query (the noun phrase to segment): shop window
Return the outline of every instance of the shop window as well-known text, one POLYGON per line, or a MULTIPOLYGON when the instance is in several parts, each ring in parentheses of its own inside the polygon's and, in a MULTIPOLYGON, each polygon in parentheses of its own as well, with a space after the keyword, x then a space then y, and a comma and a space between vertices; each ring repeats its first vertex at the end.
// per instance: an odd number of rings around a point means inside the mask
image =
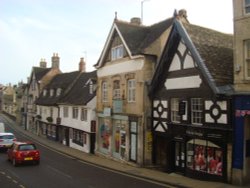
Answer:
POLYGON ((78 145, 83 146, 84 139, 83 138, 83 132, 75 129, 73 129, 73 138, 72 142, 78 145))
POLYGON ((119 158, 123 158, 125 157, 126 143, 126 131, 124 130, 125 128, 125 123, 123 121, 117 120, 116 120, 114 128, 114 153, 115 151, 114 156, 115 156, 119 158))
POLYGON ((171 118, 172 122, 180 123, 178 122, 180 122, 179 107, 179 99, 177 98, 172 98, 171 101, 171 118))
POLYGON ((104 120, 102 124, 100 126, 100 146, 102 146, 102 148, 107 149, 109 149, 110 143, 110 133, 109 120, 104 120))
POLYGON ((218 146, 209 141, 197 139, 192 139, 194 140, 190 140, 187 144, 187 162, 186 164, 188 168, 196 171, 200 171, 211 174, 222 176, 222 172, 223 168, 222 163, 223 165, 223 154, 222 149, 218 146))

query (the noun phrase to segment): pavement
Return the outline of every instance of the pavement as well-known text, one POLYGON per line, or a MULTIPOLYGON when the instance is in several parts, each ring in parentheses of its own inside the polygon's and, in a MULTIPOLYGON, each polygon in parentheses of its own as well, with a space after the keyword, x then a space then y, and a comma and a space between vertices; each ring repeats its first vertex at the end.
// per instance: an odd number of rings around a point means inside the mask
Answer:
POLYGON ((2 116, 10 123, 10 127, 25 135, 31 139, 36 141, 45 146, 58 152, 62 153, 71 157, 82 161, 98 167, 108 169, 120 173, 134 177, 146 179, 150 181, 154 181, 158 183, 167 187, 193 188, 237 188, 250 187, 250 185, 246 186, 237 186, 229 184, 219 182, 205 181, 198 180, 190 178, 174 173, 169 173, 158 171, 158 170, 141 167, 138 167, 127 164, 122 163, 117 161, 93 154, 89 154, 73 148, 64 145, 54 141, 50 140, 27 131, 22 127, 15 122, 10 119, 6 116, 2 116))

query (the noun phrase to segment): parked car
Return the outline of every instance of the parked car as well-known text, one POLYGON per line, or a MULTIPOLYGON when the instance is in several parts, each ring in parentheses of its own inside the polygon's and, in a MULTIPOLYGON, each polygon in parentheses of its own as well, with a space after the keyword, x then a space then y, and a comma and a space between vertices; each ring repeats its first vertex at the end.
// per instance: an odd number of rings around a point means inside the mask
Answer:
POLYGON ((14 142, 12 146, 8 149, 7 154, 8 160, 12 162, 13 166, 16 166, 20 164, 28 163, 37 164, 37 166, 40 162, 40 152, 37 148, 35 144, 31 142, 14 142))
POLYGON ((0 133, 0 149, 3 150, 7 150, 12 145, 15 140, 16 142, 16 139, 13 133, 0 133))

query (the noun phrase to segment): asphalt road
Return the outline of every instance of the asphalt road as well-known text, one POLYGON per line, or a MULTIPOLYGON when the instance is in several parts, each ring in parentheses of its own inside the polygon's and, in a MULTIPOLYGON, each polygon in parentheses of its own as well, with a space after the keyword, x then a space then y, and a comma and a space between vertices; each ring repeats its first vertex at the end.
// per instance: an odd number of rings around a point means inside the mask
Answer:
MULTIPOLYGON (((12 166, 10 162, 7 161, 7 157, 5 152, 0 152, 0 188, 10 188, 14 187, 25 188, 114 188, 141 188, 159 188, 164 186, 151 182, 133 177, 128 176, 111 171, 101 168, 96 167, 76 159, 51 150, 45 146, 39 145, 39 143, 36 143, 41 153, 41 160, 40 165, 23 165, 16 167, 12 166)), ((17 139, 23 141, 28 139, 21 134, 12 129, 8 126, 7 122, 3 122, 6 124, 6 130, 12 132, 16 135, 17 139)), ((2 120, 0 115, 0 121, 5 121, 2 120)))

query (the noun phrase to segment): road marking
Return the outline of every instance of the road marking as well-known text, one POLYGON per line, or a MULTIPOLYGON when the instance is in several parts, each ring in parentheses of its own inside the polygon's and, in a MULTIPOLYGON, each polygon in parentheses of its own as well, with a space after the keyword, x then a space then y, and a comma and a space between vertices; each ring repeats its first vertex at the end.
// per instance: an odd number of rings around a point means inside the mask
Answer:
POLYGON ((47 167, 59 174, 60 174, 68 178, 72 179, 72 176, 69 175, 51 166, 47 165, 47 167))

